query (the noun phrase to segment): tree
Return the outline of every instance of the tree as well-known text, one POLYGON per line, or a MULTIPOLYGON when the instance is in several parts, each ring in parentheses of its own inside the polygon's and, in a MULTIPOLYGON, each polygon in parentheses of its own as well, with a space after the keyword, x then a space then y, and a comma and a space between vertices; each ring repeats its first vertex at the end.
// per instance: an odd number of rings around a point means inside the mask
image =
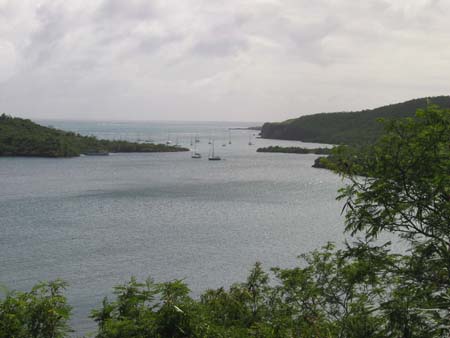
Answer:
POLYGON ((66 283, 60 280, 51 282, 37 284, 29 293, 15 292, 7 293, 5 299, 0 304, 0 337, 3 338, 9 337, 20 338, 58 338, 66 337, 71 328, 67 325, 70 317, 71 308, 68 304, 63 292, 67 285, 66 283))
POLYGON ((405 255, 397 271, 396 287, 391 294, 391 301, 382 304, 382 308, 389 316, 392 330, 403 337, 426 336, 430 334, 442 334, 449 331, 450 287, 450 110, 444 110, 430 104, 426 109, 417 111, 416 117, 386 122, 386 134, 374 145, 362 152, 349 152, 333 163, 335 170, 351 182, 340 191, 340 198, 346 200, 346 230, 353 235, 362 233, 368 240, 376 239, 381 233, 386 232, 398 235, 408 243, 409 255, 405 255))

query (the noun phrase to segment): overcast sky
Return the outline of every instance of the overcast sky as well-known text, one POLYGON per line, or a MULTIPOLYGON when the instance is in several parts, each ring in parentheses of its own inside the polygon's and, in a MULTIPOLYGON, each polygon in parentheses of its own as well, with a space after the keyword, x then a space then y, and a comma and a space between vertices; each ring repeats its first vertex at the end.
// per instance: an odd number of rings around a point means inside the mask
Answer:
POLYGON ((450 1, 443 0, 162 0, 0 0, 0 111, 22 117, 116 120, 186 120, 275 121, 297 116, 325 111, 358 110, 425 96, 449 94, 450 74, 450 1))

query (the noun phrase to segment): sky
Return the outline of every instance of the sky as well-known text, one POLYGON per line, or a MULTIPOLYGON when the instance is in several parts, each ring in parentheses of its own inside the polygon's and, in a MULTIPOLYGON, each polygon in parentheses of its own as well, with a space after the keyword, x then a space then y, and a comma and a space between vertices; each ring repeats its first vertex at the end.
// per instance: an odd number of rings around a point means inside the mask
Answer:
POLYGON ((0 0, 0 111, 16 116, 39 119, 110 120, 277 121, 312 113, 366 109, 419 97, 449 94, 450 70, 450 1, 444 0, 103 0, 0 0))

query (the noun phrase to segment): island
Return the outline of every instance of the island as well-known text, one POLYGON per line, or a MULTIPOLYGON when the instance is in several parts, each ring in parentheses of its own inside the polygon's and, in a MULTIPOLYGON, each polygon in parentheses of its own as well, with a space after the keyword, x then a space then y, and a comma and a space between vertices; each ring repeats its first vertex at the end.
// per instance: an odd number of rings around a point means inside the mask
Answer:
POLYGON ((227 128, 230 130, 246 130, 261 131, 262 127, 263 126, 253 126, 249 127, 233 127, 227 128))
POLYGON ((75 157, 83 154, 90 155, 106 155, 110 153, 153 152, 172 152, 189 151, 189 149, 183 147, 160 144, 130 142, 121 140, 109 140, 101 139, 91 136, 83 136, 77 133, 65 131, 40 125, 28 119, 24 119, 4 114, 0 115, 0 156, 19 156, 42 157, 75 157))
POLYGON ((283 153, 304 154, 310 154, 327 155, 332 153, 332 148, 312 148, 292 147, 271 146, 267 147, 258 148, 256 152, 271 153, 283 153))

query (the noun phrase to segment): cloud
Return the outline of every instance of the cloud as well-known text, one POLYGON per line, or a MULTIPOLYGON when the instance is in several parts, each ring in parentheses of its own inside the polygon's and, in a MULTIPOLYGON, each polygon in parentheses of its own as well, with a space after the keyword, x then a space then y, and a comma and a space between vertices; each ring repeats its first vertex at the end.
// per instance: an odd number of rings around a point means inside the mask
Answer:
POLYGON ((121 0, 104 0, 99 7, 98 11, 99 17, 109 21, 112 20, 116 21, 127 20, 137 20, 142 21, 150 19, 156 15, 156 10, 153 4, 153 2, 144 0, 129 0, 125 1, 121 0))
POLYGON ((13 76, 15 69, 17 65, 17 56, 16 51, 14 47, 10 42, 6 41, 0 41, 0 60, 2 60, 0 63, 0 83, 6 81, 13 76))
POLYGON ((60 0, 22 1, 0 0, 0 111, 25 113, 29 117, 90 118, 126 118, 132 115, 135 119, 217 119, 278 120, 300 114, 321 111, 365 108, 419 96, 448 93, 447 80, 450 74, 449 20, 450 3, 443 0, 372 0, 368 1, 326 0, 307 1, 303 0, 192 0, 188 1, 168 0, 82 0, 71 2, 60 0))
POLYGON ((242 17, 232 17, 222 19, 220 23, 216 23, 206 28, 205 32, 200 33, 196 38, 191 51, 195 54, 201 55, 207 57, 215 56, 218 57, 226 57, 234 55, 249 48, 249 40, 244 28, 246 19, 242 17))

